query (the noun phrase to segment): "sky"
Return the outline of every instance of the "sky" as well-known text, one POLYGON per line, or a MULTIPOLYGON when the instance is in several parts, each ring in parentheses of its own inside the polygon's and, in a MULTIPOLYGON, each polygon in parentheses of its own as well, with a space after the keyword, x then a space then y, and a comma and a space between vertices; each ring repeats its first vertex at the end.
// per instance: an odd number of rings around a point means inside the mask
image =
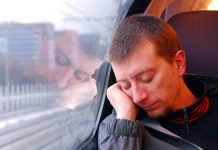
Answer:
MULTIPOLYGON (((50 22, 54 23, 56 28, 59 29, 69 26, 69 18, 72 18, 74 18, 75 27, 78 26, 75 22, 77 18, 99 17, 108 16, 114 16, 119 2, 118 0, 0 0, 0 22, 20 22, 24 23, 35 22, 50 22)), ((87 20, 85 24, 83 20, 78 22, 83 25, 87 24, 87 20)), ((71 24, 73 20, 71 19, 71 24)), ((77 27, 80 31, 79 27, 77 27)))
POLYGON ((64 8, 60 0, 0 0, 0 21, 18 21, 25 22, 44 21, 59 21, 63 16, 60 11, 60 10, 64 8))

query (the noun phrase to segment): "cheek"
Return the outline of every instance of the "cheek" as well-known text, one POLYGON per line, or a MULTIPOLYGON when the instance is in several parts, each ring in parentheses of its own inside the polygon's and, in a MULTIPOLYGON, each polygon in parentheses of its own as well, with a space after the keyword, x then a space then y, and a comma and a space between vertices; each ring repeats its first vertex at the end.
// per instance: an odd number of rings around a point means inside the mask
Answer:
POLYGON ((167 101, 171 96, 171 92, 174 90, 175 86, 174 81, 172 79, 173 77, 172 76, 168 74, 169 75, 164 74, 161 74, 157 75, 153 82, 153 83, 150 87, 150 96, 152 96, 163 101, 167 101))
POLYGON ((159 96, 159 98, 164 102, 166 107, 171 108, 173 105, 174 101, 179 89, 179 84, 178 80, 180 80, 175 76, 173 76, 173 73, 172 75, 168 75, 167 78, 161 78, 163 79, 159 81, 157 85, 159 88, 159 92, 158 90, 159 96))

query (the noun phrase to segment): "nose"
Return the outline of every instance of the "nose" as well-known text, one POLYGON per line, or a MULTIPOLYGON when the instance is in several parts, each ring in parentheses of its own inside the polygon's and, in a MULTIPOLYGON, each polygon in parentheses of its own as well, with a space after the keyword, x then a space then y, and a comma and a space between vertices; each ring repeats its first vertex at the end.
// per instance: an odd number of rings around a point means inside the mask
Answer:
POLYGON ((132 86, 132 97, 133 101, 135 104, 139 104, 144 101, 147 100, 148 96, 148 93, 146 89, 142 87, 136 86, 132 86))
POLYGON ((68 68, 60 68, 55 72, 55 76, 54 77, 57 83, 60 87, 67 87, 69 85, 69 81, 73 83, 74 80, 72 76, 72 70, 68 68))

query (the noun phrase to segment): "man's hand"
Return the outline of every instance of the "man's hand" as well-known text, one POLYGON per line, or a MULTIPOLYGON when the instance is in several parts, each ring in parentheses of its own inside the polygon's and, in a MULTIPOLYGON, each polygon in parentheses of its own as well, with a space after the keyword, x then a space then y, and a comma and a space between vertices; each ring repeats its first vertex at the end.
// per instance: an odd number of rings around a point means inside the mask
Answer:
POLYGON ((110 86, 107 90, 107 96, 111 104, 114 108, 116 112, 117 116, 117 119, 124 119, 131 120, 135 120, 138 112, 138 108, 137 107, 129 97, 122 91, 119 83, 115 83, 114 85, 110 86))

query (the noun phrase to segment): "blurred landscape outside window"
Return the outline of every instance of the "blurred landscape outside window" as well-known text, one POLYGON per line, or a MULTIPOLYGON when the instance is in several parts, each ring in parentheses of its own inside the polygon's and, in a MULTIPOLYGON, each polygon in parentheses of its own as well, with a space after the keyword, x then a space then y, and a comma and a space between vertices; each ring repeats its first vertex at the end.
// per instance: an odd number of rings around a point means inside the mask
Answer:
POLYGON ((98 112, 100 107, 107 75, 107 68, 105 68, 105 59, 108 45, 115 22, 119 8, 122 2, 121 0, 105 0, 103 1, 95 0, 20 0, 16 1, 8 0, 1 0, 0 5, 0 107, 0 149, 50 149, 54 150, 67 149, 71 149, 81 145, 90 138, 95 129, 98 117, 98 112))

